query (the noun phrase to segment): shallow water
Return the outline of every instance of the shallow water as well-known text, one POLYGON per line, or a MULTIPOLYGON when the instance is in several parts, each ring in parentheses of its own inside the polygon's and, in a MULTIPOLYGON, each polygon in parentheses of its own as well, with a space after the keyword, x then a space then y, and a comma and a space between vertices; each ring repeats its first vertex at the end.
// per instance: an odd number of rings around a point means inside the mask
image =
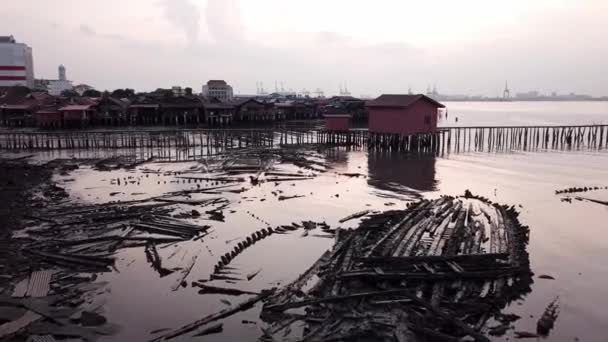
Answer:
MULTIPOLYGON (((338 224, 340 218, 364 209, 384 210, 402 208, 407 201, 444 194, 459 195, 468 189, 495 202, 517 206, 521 213, 520 220, 531 228, 529 250, 532 270, 536 275, 549 274, 557 279, 549 280, 535 278, 531 293, 505 310, 523 316, 515 325, 515 330, 535 331, 537 321, 544 309, 557 295, 561 299, 561 312, 550 340, 603 341, 604 322, 608 322, 608 289, 605 277, 608 272, 608 245, 605 228, 608 207, 589 202, 562 202, 554 190, 576 186, 607 186, 608 152, 482 153, 453 154, 444 158, 330 149, 320 152, 319 160, 325 160, 332 169, 310 180, 245 186, 248 190, 240 194, 221 194, 231 201, 225 223, 192 218, 193 223, 212 225, 214 231, 201 241, 186 242, 158 250, 164 259, 178 249, 173 261, 178 265, 195 253, 200 255, 187 282, 207 278, 219 256, 232 249, 237 240, 268 224, 275 226, 305 220, 324 221, 333 227, 356 227, 358 220, 338 224), (306 197, 280 201, 271 192, 280 190, 283 195, 302 195, 306 197), (368 177, 347 177, 338 174, 346 172, 362 173, 368 177)), ((145 340, 151 338, 150 331, 163 328, 176 328, 227 306, 219 300, 225 298, 234 304, 247 298, 198 293, 198 288, 189 286, 172 292, 177 275, 161 277, 148 265, 142 247, 120 251, 117 272, 100 275, 99 280, 108 281, 105 310, 110 320, 124 326, 121 334, 103 339, 108 341, 145 340)), ((304 238, 299 230, 285 235, 272 235, 238 255, 232 264, 239 278, 258 269, 263 269, 252 281, 243 280, 232 286, 254 291, 287 284, 314 262, 333 243, 332 239, 310 235, 304 238)), ((89 202, 137 199, 158 195, 166 192, 193 188, 194 184, 176 180, 173 174, 143 174, 144 170, 178 171, 195 174, 201 171, 189 171, 197 162, 145 164, 130 172, 122 171, 103 172, 83 167, 57 180, 69 180, 65 184, 74 200, 89 202), (129 176, 140 183, 117 185, 113 178, 129 176)), ((224 333, 206 337, 213 341, 253 340, 262 334, 258 325, 241 324, 242 319, 255 320, 259 314, 259 305, 254 309, 234 316, 224 321, 224 333)), ((608 190, 599 190, 580 195, 608 201, 608 190)), ((295 166, 279 166, 284 171, 295 171, 295 166)), ((512 332, 497 340, 513 339, 512 332)), ((190 210, 195 207, 183 206, 177 212, 190 210)), ((218 196, 198 194, 196 199, 218 196)))
MULTIPOLYGON (((460 195, 467 189, 498 203, 516 206, 521 213, 520 221, 530 227, 529 253, 532 271, 536 274, 531 292, 504 310, 522 316, 515 324, 515 330, 535 331, 537 321, 544 309, 556 296, 560 296, 561 312, 548 341, 605 341, 604 327, 608 319, 608 242, 606 228, 608 207, 585 201, 562 202, 563 195, 555 195, 556 190, 578 186, 608 186, 608 151, 489 152, 450 154, 440 157, 409 155, 334 148, 310 152, 331 168, 324 174, 287 165, 276 165, 281 171, 318 175, 310 180, 253 185, 247 182, 237 184, 235 188, 246 187, 244 193, 194 194, 191 199, 226 197, 230 202, 224 222, 188 218, 188 222, 212 226, 212 232, 202 240, 185 242, 158 249, 166 267, 181 266, 195 253, 199 255, 186 287, 171 291, 179 276, 172 274, 161 278, 146 260, 143 248, 130 248, 119 251, 116 272, 100 274, 98 281, 108 282, 101 296, 106 302, 104 309, 109 320, 124 326, 118 335, 103 337, 103 341, 147 341, 154 337, 151 331, 164 328, 175 328, 227 307, 220 299, 228 299, 233 305, 245 300, 246 296, 198 295, 198 288, 190 286, 191 282, 208 277, 218 259, 244 237, 268 224, 273 227, 305 220, 324 221, 332 227, 356 227, 359 219, 340 224, 339 219, 364 209, 383 210, 403 208, 407 202, 423 198, 434 198, 443 194, 460 195), (301 195, 305 197, 278 201, 279 190, 283 196, 301 195), (347 177, 339 173, 361 173, 366 177, 347 177), (552 275, 556 280, 538 279, 542 274, 552 275)), ((90 203, 148 198, 169 192, 215 185, 210 182, 194 183, 176 179, 174 172, 201 176, 201 164, 195 160, 176 163, 147 162, 134 170, 102 172, 85 166, 55 179, 69 191, 72 201, 90 203), (161 173, 145 173, 151 170, 161 173)), ((225 285, 253 291, 287 284, 308 267, 333 244, 333 239, 319 236, 316 231, 304 237, 300 230, 283 235, 275 234, 259 242, 238 255, 231 264, 239 278, 259 269, 263 270, 255 278, 225 285)), ((449 115, 443 126, 566 124, 608 123, 608 102, 551 102, 459 103, 448 103, 449 115)), ((260 325, 243 324, 242 320, 257 320, 261 307, 259 303, 255 308, 224 320, 224 333, 203 337, 209 341, 255 341, 261 334, 260 325)), ((131 151, 59 151, 38 153, 39 160, 59 158, 103 158, 118 153, 128 155, 131 151)), ((576 195, 608 201, 608 190, 599 190, 576 195)), ((179 205, 176 212, 208 209, 179 205)), ((510 332, 496 341, 512 340, 514 335, 510 332)), ((174 340, 191 340, 188 334, 174 340)))
POLYGON ((528 126, 551 125, 579 125, 602 124, 608 123, 608 101, 576 101, 572 102, 542 101, 536 101, 526 102, 515 101, 511 102, 443 102, 448 111, 447 120, 444 114, 438 122, 439 126, 528 126))

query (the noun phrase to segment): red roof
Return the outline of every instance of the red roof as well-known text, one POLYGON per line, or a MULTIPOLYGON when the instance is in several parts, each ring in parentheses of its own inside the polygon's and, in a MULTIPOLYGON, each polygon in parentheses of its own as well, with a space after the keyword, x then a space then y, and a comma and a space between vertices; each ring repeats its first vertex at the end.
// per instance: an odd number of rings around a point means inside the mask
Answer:
POLYGON ((366 107, 408 107, 414 103, 418 101, 423 100, 431 103, 435 105, 439 108, 444 108, 444 105, 431 98, 421 94, 415 95, 389 94, 384 94, 374 100, 366 102, 366 107))
POLYGON ((7 104, 0 106, 0 108, 4 109, 17 110, 26 110, 30 109, 34 107, 34 104, 20 104, 14 105, 10 104, 7 104))
POLYGON ((89 105, 69 105, 59 108, 60 111, 80 111, 92 109, 90 108, 93 106, 89 105))

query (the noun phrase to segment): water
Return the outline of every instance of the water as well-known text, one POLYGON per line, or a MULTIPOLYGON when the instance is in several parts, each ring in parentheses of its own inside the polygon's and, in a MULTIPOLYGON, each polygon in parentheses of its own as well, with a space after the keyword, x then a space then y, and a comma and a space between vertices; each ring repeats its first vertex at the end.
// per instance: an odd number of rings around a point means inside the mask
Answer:
POLYGON ((442 117, 438 126, 527 126, 550 125, 579 125, 602 124, 608 123, 608 101, 550 102, 534 101, 536 102, 444 102, 448 111, 448 118, 442 117))
MULTIPOLYGON (((384 210, 404 208, 407 202, 423 198, 435 198, 443 194, 462 195, 466 189, 499 203, 513 205, 521 212, 520 221, 530 227, 529 253, 532 270, 535 274, 532 292, 503 311, 520 315, 514 330, 535 331, 537 321, 544 309, 557 295, 561 299, 561 312, 549 339, 556 341, 605 341, 604 335, 608 303, 608 234, 605 229, 608 216, 608 207, 584 201, 563 202, 554 190, 576 186, 608 186, 608 151, 473 153, 451 154, 441 158, 333 148, 307 151, 330 169, 311 180, 293 182, 245 184, 247 191, 239 194, 221 193, 231 202, 225 223, 191 218, 192 223, 213 225, 212 233, 201 241, 186 242, 158 250, 164 259, 181 247, 176 256, 186 258, 193 253, 199 253, 199 258, 187 282, 207 278, 219 256, 230 250, 239 239, 265 226, 264 221, 274 226, 305 220, 324 221, 332 227, 357 227, 358 219, 341 224, 338 219, 363 209, 384 210), (280 201, 273 192, 285 195, 301 195, 305 197, 280 201), (346 177, 341 173, 362 173, 365 177, 346 177), (556 280, 538 279, 540 274, 552 275, 556 280)), ((117 272, 101 274, 98 280, 110 282, 101 295, 106 302, 104 309, 109 320, 124 326, 118 335, 103 337, 103 341, 144 341, 152 338, 150 331, 181 326, 226 307, 219 299, 227 298, 233 305, 244 300, 244 296, 199 295, 196 287, 189 286, 172 292, 175 276, 160 277, 147 262, 142 248, 129 248, 118 252, 117 272)), ((100 172, 84 166, 66 176, 57 176, 56 180, 66 187, 74 201, 100 203, 110 200, 140 199, 178 190, 190 189, 195 186, 186 182, 177 182, 173 174, 144 174, 144 170, 179 171, 185 174, 200 175, 198 161, 175 163, 147 163, 131 171, 100 172), (113 184, 112 179, 130 176, 141 184, 113 184), (113 191, 121 194, 110 196, 113 191)), ((288 284, 334 244, 332 239, 311 235, 304 237, 297 231, 286 235, 272 235, 237 256, 233 264, 241 275, 260 269, 260 274, 251 281, 239 281, 235 287, 253 291, 288 284)), ((561 103, 511 103, 448 103, 449 117, 459 116, 459 125, 589 124, 608 121, 608 104, 591 102, 561 103)), ((261 335, 260 325, 241 324, 242 320, 257 320, 261 306, 224 320, 224 333, 205 337, 210 341, 253 341, 261 335)), ((580 194, 587 197, 608 201, 608 189, 580 194)), ((296 172, 299 168, 289 164, 276 164, 281 171, 296 172)), ((71 154, 62 152, 40 158, 54 158, 71 154)), ((495 341, 513 340, 512 332, 495 341)), ((218 196, 198 194, 194 199, 218 196)), ((189 340, 188 333, 175 341, 189 340)), ((193 209, 184 205, 177 212, 193 209)))

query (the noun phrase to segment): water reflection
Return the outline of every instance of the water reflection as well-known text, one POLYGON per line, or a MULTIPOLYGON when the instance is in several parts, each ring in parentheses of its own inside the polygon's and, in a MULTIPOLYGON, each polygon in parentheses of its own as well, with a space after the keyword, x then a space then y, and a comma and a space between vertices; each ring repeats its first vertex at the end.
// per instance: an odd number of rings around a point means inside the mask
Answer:
POLYGON ((370 151, 368 155, 368 173, 369 175, 368 184, 377 189, 416 197, 420 197, 420 192, 432 191, 436 190, 437 182, 435 178, 435 157, 431 155, 406 155, 402 153, 382 151, 370 151))
POLYGON ((334 147, 336 148, 331 148, 323 150, 323 154, 328 165, 332 167, 335 171, 346 171, 349 157, 349 152, 352 150, 348 147, 334 147))

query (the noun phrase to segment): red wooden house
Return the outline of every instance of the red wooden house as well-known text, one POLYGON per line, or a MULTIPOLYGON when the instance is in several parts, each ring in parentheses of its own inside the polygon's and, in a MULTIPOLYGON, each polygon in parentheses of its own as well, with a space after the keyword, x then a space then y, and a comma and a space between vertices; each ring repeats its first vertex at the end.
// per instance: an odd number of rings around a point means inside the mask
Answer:
POLYGON ((350 127, 350 123, 352 116, 346 109, 337 107, 327 107, 324 112, 325 126, 327 130, 334 131, 348 131, 350 127))
POLYGON ((369 131, 373 133, 406 134, 431 133, 437 130, 438 109, 446 106, 424 95, 387 95, 385 94, 366 104, 369 112, 369 131))

